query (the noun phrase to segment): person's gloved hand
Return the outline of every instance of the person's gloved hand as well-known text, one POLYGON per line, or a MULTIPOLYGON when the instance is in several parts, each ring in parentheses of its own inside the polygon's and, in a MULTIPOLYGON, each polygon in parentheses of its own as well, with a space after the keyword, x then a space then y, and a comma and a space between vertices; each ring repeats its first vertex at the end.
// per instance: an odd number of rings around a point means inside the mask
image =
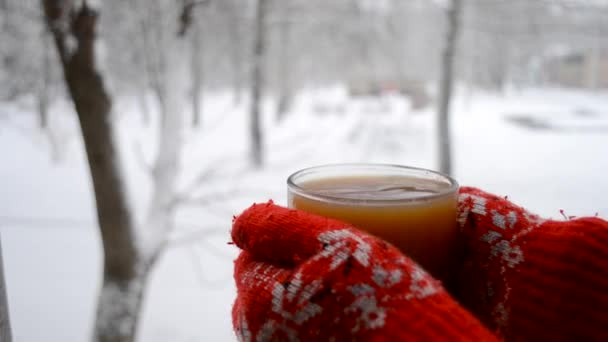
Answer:
POLYGON ((473 188, 464 187, 459 192, 459 220, 466 243, 466 256, 461 275, 459 300, 489 328, 505 340, 598 341, 608 341, 608 222, 596 217, 579 218, 565 221, 545 220, 524 210, 505 199, 473 188))
MULTIPOLYGON (((234 220, 232 240, 242 251, 235 264, 235 277, 238 293, 233 309, 233 324, 240 340, 407 340, 493 340, 497 339, 473 315, 455 302, 431 276, 389 244, 349 227, 344 223, 267 203, 253 206, 234 220)), ((517 340, 537 338, 568 339, 583 338, 602 339, 608 336, 608 315, 604 313, 608 303, 608 223, 592 218, 562 222, 544 221, 501 198, 470 188, 463 188, 460 195, 459 218, 467 244, 466 260, 460 273, 462 278, 460 298, 498 337, 517 340)))
POLYGON ((411 260, 402 255, 396 248, 378 239, 351 228, 345 223, 267 203, 253 206, 240 215, 233 223, 232 237, 235 244, 243 250, 235 263, 235 275, 238 294, 233 310, 233 323, 240 340, 247 341, 322 341, 375 340, 379 341, 444 340, 455 341, 473 339, 480 341, 493 341, 494 337, 478 320, 457 304, 433 278, 411 260))

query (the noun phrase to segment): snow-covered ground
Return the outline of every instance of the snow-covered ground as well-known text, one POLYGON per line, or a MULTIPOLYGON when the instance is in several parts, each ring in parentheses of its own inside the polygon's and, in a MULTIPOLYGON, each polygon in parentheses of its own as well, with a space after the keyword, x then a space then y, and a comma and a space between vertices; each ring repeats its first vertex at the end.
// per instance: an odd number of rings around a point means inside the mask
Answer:
MULTIPOLYGON (((231 218, 251 203, 270 199, 285 204, 285 178, 299 168, 317 164, 341 162, 385 162, 433 168, 435 164, 434 118, 431 111, 410 112, 407 101, 397 97, 349 100, 340 88, 305 92, 299 97, 292 114, 278 125, 270 114, 265 118, 267 167, 256 172, 247 168, 247 137, 245 107, 234 107, 228 94, 211 94, 206 97, 203 127, 187 131, 180 183, 183 191, 197 197, 197 201, 182 205, 176 219, 175 244, 162 259, 152 276, 140 332, 140 341, 217 341, 234 340, 230 323, 230 308, 235 294, 231 276, 235 248, 227 245, 231 218), (195 181, 202 172, 205 176, 201 182, 195 181)), ((52 124, 59 162, 52 162, 48 134, 37 129, 35 116, 27 110, 14 105, 0 104, 0 224, 12 322, 16 341, 86 341, 90 333, 100 276, 100 245, 88 172, 74 114, 66 105, 54 107, 52 124)), ((472 185, 503 195, 542 215, 559 218, 561 208, 569 215, 608 215, 608 95, 544 89, 523 91, 502 96, 483 94, 457 97, 454 104, 453 127, 455 176, 461 184, 472 185)), ((154 155, 155 125, 143 126, 136 106, 127 99, 117 104, 119 134, 135 212, 143 213, 151 189, 145 170, 154 155)))

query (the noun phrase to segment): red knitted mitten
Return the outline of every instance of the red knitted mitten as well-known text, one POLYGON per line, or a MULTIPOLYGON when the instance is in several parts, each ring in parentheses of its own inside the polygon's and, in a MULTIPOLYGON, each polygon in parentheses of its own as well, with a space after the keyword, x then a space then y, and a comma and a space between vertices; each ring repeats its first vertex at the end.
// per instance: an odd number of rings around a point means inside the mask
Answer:
POLYGON ((344 223, 299 211, 276 206, 272 202, 251 206, 233 222, 232 239, 242 251, 235 263, 235 277, 238 293, 233 309, 233 322, 238 338, 244 341, 298 340, 329 341, 367 340, 376 341, 470 341, 492 341, 497 340, 481 323, 447 294, 441 285, 410 259, 404 256, 393 246, 350 227, 344 223))
POLYGON ((544 220, 532 214, 504 199, 473 188, 461 188, 459 202, 459 219, 467 244, 467 256, 461 276, 461 285, 459 297, 464 305, 500 336, 507 340, 535 340, 608 341, 608 222, 597 218, 583 218, 565 221, 544 220))
MULTIPOLYGON (((388 244, 355 230, 340 222, 275 206, 270 203, 251 207, 234 222, 233 241, 244 250, 236 263, 235 273, 238 295, 233 311, 234 325, 241 339, 279 340, 288 339, 364 339, 481 340, 493 338, 466 311, 458 306, 430 276, 388 244)), ((507 340, 608 340, 608 223, 598 218, 584 218, 566 221, 543 220, 504 199, 473 188, 462 188, 459 201, 459 219, 466 242, 466 256, 462 271, 459 297, 463 304, 501 337, 507 340)))

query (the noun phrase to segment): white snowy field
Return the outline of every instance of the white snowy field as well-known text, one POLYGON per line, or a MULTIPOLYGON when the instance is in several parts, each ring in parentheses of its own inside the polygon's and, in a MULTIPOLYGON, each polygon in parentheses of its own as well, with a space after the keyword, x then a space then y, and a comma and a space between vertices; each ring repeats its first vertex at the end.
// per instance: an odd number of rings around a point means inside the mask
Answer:
MULTIPOLYGON (((234 107, 228 94, 210 94, 206 97, 202 128, 186 130, 180 187, 199 199, 180 207, 176 220, 175 244, 162 259, 154 272, 146 298, 139 340, 155 342, 232 341, 230 310, 233 299, 232 262, 237 250, 227 244, 232 216, 254 202, 272 199, 281 204, 285 204, 285 178, 299 168, 318 164, 342 162, 383 162, 433 168, 435 164, 434 117, 431 110, 410 112, 406 101, 398 97, 350 100, 339 88, 308 91, 299 97, 293 113, 278 125, 269 109, 265 118, 266 167, 256 172, 248 168, 247 119, 244 106, 234 107), (202 172, 206 175, 202 182, 194 181, 202 172)), ((0 228, 13 330, 16 341, 85 341, 89 339, 100 277, 100 245, 89 178, 75 116, 66 104, 54 107, 51 127, 58 148, 53 161, 48 135, 37 128, 35 115, 24 105, 0 104, 0 228)), ((501 96, 489 94, 457 95, 452 120, 455 177, 462 185, 472 185, 503 195, 541 215, 559 218, 561 208, 569 215, 608 215, 608 94, 533 89, 501 96)), ((125 169, 128 176, 133 209, 140 217, 144 213, 150 191, 146 168, 154 156, 156 125, 143 126, 135 101, 126 98, 115 106, 125 169)))

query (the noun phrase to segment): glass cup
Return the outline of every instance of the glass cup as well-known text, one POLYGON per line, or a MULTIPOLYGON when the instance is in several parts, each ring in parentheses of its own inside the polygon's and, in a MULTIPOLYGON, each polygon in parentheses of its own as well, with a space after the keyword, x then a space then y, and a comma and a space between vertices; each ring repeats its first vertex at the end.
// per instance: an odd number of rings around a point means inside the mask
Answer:
POLYGON ((289 207, 347 222, 392 244, 421 265, 435 277, 449 286, 456 267, 461 259, 461 246, 457 221, 457 206, 458 184, 454 179, 440 173, 424 169, 397 165, 375 164, 336 164, 313 167, 301 170, 291 175, 287 181, 289 207))

